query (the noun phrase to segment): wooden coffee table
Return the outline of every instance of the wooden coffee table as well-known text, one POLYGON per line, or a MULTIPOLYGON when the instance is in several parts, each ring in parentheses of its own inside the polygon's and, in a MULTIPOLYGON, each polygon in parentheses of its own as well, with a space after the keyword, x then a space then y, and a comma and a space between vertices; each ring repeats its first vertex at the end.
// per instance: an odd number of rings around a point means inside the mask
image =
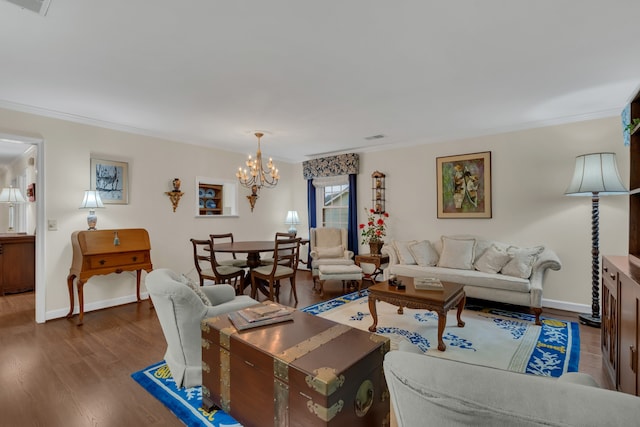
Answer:
POLYGON ((383 301, 399 307, 398 314, 403 314, 403 307, 414 309, 423 309, 438 312, 438 350, 445 351, 446 347, 442 338, 443 332, 446 325, 446 313, 452 308, 457 306, 457 326, 462 327, 466 324, 461 319, 461 314, 465 304, 466 298, 463 284, 448 282, 442 282, 444 290, 415 290, 413 278, 404 276, 397 277, 407 289, 399 290, 394 286, 389 285, 388 281, 381 282, 369 287, 369 309, 373 319, 373 324, 368 330, 375 333, 378 321, 376 307, 376 301, 383 301))

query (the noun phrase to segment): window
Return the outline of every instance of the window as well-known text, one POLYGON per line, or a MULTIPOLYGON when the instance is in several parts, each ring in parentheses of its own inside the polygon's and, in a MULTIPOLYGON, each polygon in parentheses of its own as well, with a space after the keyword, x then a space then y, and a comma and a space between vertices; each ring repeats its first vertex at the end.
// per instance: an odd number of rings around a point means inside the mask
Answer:
POLYGON ((321 223, 322 227, 342 228, 348 228, 348 220, 349 184, 339 184, 337 185, 329 185, 319 188, 322 193, 323 204, 321 206, 321 223))

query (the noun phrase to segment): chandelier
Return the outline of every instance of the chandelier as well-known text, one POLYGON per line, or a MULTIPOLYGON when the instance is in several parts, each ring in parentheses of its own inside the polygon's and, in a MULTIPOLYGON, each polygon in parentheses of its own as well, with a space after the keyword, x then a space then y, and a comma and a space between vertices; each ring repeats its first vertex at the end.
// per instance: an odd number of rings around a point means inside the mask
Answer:
POLYGON ((247 197, 250 202, 252 212, 258 196, 258 192, 262 187, 271 188, 276 186, 280 177, 277 169, 270 157, 266 169, 262 163, 262 156, 260 144, 260 139, 264 134, 256 131, 255 135, 258 139, 258 147, 255 160, 250 155, 246 163, 247 169, 239 167, 236 175, 241 185, 252 190, 252 194, 247 197))

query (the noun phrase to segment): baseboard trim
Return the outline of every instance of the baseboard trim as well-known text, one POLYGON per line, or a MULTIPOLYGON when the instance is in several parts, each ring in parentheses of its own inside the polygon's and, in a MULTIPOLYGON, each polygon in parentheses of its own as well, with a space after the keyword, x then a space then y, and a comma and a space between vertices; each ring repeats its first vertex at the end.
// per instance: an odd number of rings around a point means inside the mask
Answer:
MULTIPOLYGON (((126 296, 107 300, 96 301, 89 303, 85 303, 84 310, 85 314, 91 311, 132 303, 137 301, 136 294, 126 296)), ((51 320, 65 317, 68 312, 68 308, 64 308, 46 312, 45 316, 45 320, 51 320)), ((144 300, 148 298, 148 292, 141 292, 141 299, 144 300)), ((79 306, 76 302, 73 315, 79 314, 79 306)))
POLYGON ((571 303, 571 302, 543 299, 542 304, 543 308, 550 308, 579 313, 591 312, 591 307, 590 305, 571 303))

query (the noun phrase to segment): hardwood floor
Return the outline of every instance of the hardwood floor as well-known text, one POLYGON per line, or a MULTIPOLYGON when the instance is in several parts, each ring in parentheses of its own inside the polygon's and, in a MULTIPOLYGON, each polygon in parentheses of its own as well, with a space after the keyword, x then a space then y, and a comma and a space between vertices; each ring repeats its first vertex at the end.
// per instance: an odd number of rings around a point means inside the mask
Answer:
MULTIPOLYGON (((76 326, 76 319, 57 319, 38 325, 34 320, 34 293, 0 296, 0 427, 27 426, 65 427, 150 425, 157 426, 183 426, 176 417, 132 379, 130 374, 163 359, 166 345, 155 312, 146 301, 86 313, 83 327, 76 326)), ((589 373, 604 387, 610 388, 605 379, 600 350, 600 330, 580 325, 581 350, 579 371, 589 373)), ((313 292, 310 271, 298 271, 297 281, 298 307, 304 307, 322 300, 313 292)), ((324 301, 342 294, 342 288, 340 283, 326 281, 324 301)), ((548 309, 542 314, 560 319, 577 321, 577 314, 548 309)), ((293 305, 293 299, 286 281, 281 292, 280 303, 293 305)))

